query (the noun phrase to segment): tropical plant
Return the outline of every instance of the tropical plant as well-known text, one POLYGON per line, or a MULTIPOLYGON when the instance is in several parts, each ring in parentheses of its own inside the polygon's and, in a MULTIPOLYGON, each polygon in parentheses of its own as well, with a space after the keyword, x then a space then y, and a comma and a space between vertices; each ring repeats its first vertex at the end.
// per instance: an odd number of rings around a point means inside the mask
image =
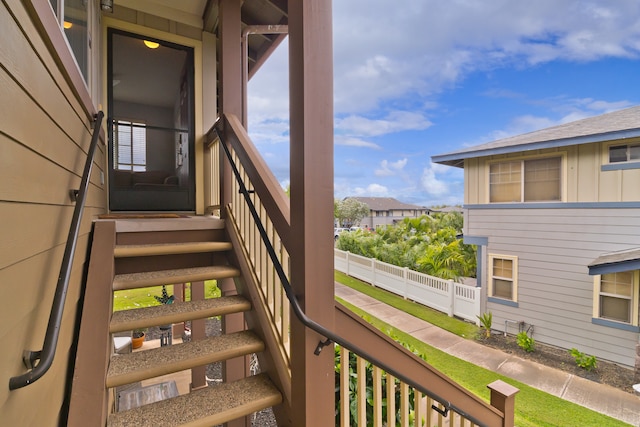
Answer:
POLYGON ((581 352, 575 348, 572 348, 569 352, 574 358, 577 366, 588 371, 592 371, 592 370, 597 368, 597 360, 595 356, 585 354, 585 353, 581 352))
POLYGON ((173 295, 169 296, 166 287, 166 285, 162 285, 162 295, 160 296, 155 295, 154 297, 159 303, 164 304, 172 304, 174 300, 174 296, 173 295))
POLYGON ((525 351, 529 353, 535 351, 535 341, 532 337, 528 336, 527 331, 523 331, 517 334, 517 344, 525 351))
POLYGON ((490 312, 486 312, 479 316, 476 316, 479 320, 484 330, 485 337, 488 338, 491 336, 492 320, 492 312, 488 311, 490 312))

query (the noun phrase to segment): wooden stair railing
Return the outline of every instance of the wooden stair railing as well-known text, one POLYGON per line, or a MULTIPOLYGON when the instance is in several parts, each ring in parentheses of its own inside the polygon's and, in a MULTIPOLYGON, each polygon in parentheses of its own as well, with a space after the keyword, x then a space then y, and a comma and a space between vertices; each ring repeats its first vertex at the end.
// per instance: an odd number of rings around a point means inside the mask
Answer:
MULTIPOLYGON (((228 207, 228 217, 232 223, 228 225, 237 235, 237 245, 243 245, 244 257, 248 260, 247 269, 253 268, 252 272, 243 274, 254 279, 264 306, 269 306, 273 298, 269 295, 279 295, 281 287, 288 304, 278 303, 266 311, 275 319, 277 311, 287 311, 287 305, 303 324, 327 339, 318 343, 315 351, 318 355, 325 346, 335 343, 356 354, 362 360, 372 364, 400 380, 402 389, 410 387, 418 393, 435 401, 431 408, 445 418, 452 410, 460 419, 469 421, 474 425, 504 427, 513 425, 513 413, 501 411, 479 399, 424 363, 413 359, 412 364, 419 372, 404 369, 403 365, 392 357, 379 358, 379 348, 389 349, 388 353, 393 355, 406 354, 389 340, 376 339, 377 344, 372 344, 371 338, 364 341, 355 338, 372 335, 363 333, 366 328, 348 316, 337 315, 335 319, 341 319, 342 324, 336 323, 336 332, 328 329, 309 318, 302 310, 289 283, 288 272, 283 268, 289 234, 288 219, 283 208, 277 202, 282 199, 276 196, 279 187, 269 171, 260 173, 264 167, 260 158, 254 152, 253 146, 237 118, 231 115, 222 117, 208 134, 209 142, 218 141, 236 180, 232 189, 233 198, 228 207), (269 277, 274 269, 277 281, 270 277, 271 287, 263 288, 263 277, 269 277), (346 322, 354 328, 348 339, 341 328, 346 322), (433 381, 437 383, 437 387, 432 386, 433 381)), ((508 396, 502 396, 502 400, 510 400, 511 404, 506 406, 511 408, 516 390, 498 383, 494 390, 509 390, 508 396)), ((288 342, 288 329, 276 327, 281 344, 288 342)), ((406 417, 402 422, 409 422, 406 417)), ((284 358, 287 350, 285 345, 284 358)))

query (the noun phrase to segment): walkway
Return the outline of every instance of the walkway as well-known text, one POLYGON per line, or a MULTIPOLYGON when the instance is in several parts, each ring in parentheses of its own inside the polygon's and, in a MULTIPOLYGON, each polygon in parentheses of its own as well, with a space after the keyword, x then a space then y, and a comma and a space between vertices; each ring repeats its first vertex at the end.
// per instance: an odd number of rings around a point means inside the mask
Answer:
POLYGON ((562 371, 547 367, 460 337, 343 285, 335 283, 335 294, 341 298, 389 324, 432 346, 459 358, 516 380, 553 395, 636 426, 640 426, 640 398, 631 394, 609 386, 593 382, 562 371))

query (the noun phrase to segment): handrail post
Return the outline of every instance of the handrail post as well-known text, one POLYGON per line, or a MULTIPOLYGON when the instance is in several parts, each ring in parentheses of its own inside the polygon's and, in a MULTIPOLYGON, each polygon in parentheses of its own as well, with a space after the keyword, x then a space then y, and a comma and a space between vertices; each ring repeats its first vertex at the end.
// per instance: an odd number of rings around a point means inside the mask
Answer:
POLYGON ((77 243, 79 231, 95 153, 104 112, 100 111, 95 116, 92 136, 79 189, 66 243, 53 301, 42 350, 38 351, 24 351, 23 360, 27 368, 34 368, 22 375, 10 378, 9 385, 11 391, 28 385, 34 382, 44 375, 52 365, 56 350, 68 287, 71 275, 72 265, 77 243), (36 360, 40 361, 33 367, 36 360))
POLYGON ((500 380, 497 380, 487 386, 490 390, 490 404, 504 414, 503 427, 514 427, 515 407, 515 396, 520 390, 513 386, 500 380))

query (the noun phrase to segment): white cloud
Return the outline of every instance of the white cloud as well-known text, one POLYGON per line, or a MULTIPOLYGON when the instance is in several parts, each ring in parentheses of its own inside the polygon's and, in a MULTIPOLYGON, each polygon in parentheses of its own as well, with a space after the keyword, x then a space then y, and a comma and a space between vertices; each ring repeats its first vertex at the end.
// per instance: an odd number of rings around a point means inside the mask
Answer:
POLYGON ((444 171, 439 167, 443 165, 437 165, 432 163, 430 167, 424 168, 423 173, 421 177, 421 183, 422 187, 429 195, 434 196, 441 196, 445 194, 449 191, 449 187, 447 183, 436 176, 439 172, 444 171))
POLYGON ((380 168, 376 169, 374 173, 377 176, 383 177, 386 176, 391 176, 395 175, 405 167, 409 159, 405 158, 394 162, 390 162, 386 159, 381 161, 380 168))
POLYGON ((384 186, 374 183, 372 183, 365 188, 357 187, 353 190, 356 196, 372 196, 372 197, 385 195, 388 194, 388 188, 384 186))
POLYGON ((357 115, 351 115, 340 119, 336 119, 335 124, 336 131, 352 135, 377 136, 408 130, 423 130, 431 126, 431 122, 419 112, 401 111, 390 111, 384 119, 372 119, 357 115))
POLYGON ((379 150, 382 148, 379 145, 359 138, 336 135, 334 138, 334 143, 337 145, 349 146, 354 147, 369 148, 379 150))

